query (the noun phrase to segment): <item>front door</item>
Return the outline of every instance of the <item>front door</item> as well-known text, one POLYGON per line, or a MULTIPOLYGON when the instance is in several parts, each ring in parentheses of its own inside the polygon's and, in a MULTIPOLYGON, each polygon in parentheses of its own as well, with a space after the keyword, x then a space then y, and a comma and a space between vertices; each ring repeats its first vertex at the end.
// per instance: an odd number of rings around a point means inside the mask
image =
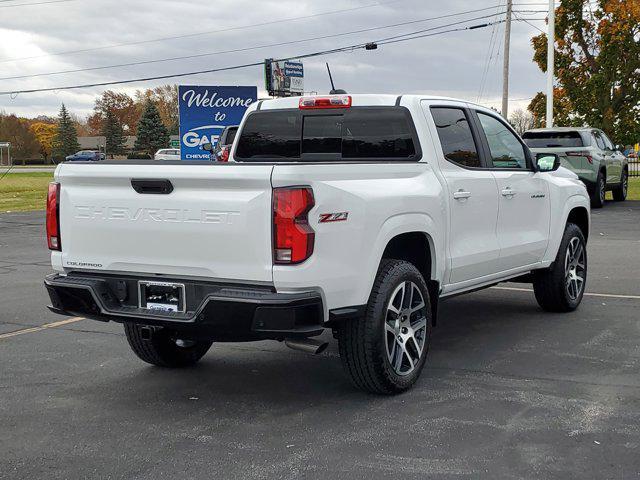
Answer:
POLYGON ((499 269, 504 272, 537 263, 542 259, 548 245, 550 222, 550 202, 548 185, 543 176, 548 174, 535 172, 526 149, 516 134, 498 117, 478 110, 477 117, 486 141, 485 145, 492 163, 492 171, 497 183, 499 203, 497 226, 497 235, 500 248, 499 269))

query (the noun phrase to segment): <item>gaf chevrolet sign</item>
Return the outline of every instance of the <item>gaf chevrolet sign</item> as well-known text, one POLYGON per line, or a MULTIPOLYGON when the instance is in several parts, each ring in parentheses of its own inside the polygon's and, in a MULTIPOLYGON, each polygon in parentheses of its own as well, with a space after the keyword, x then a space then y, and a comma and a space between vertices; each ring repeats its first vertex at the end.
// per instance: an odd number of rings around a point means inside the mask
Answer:
POLYGON ((206 143, 215 144, 219 136, 226 126, 239 124, 246 110, 257 98, 257 86, 179 86, 180 151, 182 160, 209 160, 210 156, 208 152, 202 149, 202 145, 206 143))

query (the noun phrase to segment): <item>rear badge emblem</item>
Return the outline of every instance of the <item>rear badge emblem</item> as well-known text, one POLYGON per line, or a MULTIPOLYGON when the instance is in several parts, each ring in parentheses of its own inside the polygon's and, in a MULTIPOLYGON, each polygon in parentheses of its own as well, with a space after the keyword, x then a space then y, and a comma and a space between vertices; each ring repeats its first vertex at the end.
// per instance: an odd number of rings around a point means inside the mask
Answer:
POLYGON ((348 212, 339 212, 337 213, 324 213, 319 215, 319 223, 328 223, 333 222, 346 221, 348 217, 348 212))

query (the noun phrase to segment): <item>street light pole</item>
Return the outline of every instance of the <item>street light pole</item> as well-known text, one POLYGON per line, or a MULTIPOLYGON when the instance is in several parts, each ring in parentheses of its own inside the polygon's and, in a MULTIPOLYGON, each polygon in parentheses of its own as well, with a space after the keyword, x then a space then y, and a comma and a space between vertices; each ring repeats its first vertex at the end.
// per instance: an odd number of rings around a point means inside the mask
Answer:
POLYGON ((547 92, 546 115, 546 128, 553 128, 554 122, 553 116, 554 88, 554 60, 555 38, 555 5, 554 0, 549 0, 548 27, 548 39, 547 72, 547 92))
POLYGON ((505 30, 504 51, 503 76, 502 112, 502 116, 506 119, 508 118, 508 106, 509 84, 509 71, 510 49, 511 26, 512 20, 512 16, 513 0, 507 0, 507 6, 505 30))

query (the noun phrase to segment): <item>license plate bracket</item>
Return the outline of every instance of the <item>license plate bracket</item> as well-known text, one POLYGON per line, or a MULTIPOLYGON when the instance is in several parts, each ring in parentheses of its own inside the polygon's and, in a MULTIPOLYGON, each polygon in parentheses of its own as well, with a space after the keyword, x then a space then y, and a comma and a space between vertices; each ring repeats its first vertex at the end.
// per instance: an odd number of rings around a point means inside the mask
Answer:
POLYGON ((185 285, 180 283, 152 281, 138 281, 139 299, 139 307, 145 309, 154 311, 175 312, 185 312, 185 285))

